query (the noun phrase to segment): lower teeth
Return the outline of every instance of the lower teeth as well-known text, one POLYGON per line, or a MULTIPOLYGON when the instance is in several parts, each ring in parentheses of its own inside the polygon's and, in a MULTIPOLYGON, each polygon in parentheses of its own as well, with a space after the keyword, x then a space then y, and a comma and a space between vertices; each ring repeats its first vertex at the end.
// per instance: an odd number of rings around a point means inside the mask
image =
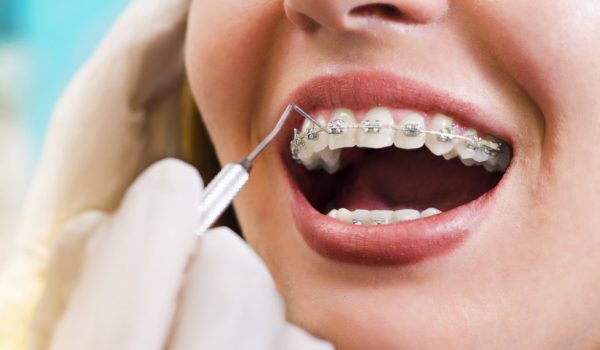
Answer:
POLYGON ((411 209, 406 209, 393 211, 389 210, 358 210, 352 211, 343 208, 331 210, 327 215, 333 218, 352 224, 357 225, 374 225, 391 224, 430 217, 442 213, 439 209, 432 208, 427 209, 421 212, 411 209))

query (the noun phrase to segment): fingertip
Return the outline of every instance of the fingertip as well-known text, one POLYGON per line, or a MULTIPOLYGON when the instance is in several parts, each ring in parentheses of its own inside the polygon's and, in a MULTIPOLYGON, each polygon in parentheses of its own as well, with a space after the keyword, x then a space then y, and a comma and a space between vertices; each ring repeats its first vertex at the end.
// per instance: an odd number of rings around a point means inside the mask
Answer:
POLYGON ((175 190, 183 189, 189 191, 199 192, 203 187, 203 181, 197 170, 190 164, 174 158, 166 158, 153 164, 146 169, 135 182, 132 188, 134 190, 139 187, 145 187, 149 184, 154 184, 162 187, 167 186, 175 190))

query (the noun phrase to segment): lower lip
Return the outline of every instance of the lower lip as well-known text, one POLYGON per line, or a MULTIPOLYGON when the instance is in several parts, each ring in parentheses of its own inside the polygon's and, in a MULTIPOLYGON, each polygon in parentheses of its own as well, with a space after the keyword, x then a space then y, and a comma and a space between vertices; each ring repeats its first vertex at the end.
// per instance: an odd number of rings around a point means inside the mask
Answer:
POLYGON ((484 217, 484 212, 490 205, 495 193, 501 184, 474 201, 437 215, 422 219, 387 225, 352 225, 319 213, 308 201, 286 169, 284 169, 291 190, 290 207, 297 227, 306 243, 315 251, 324 257, 332 260, 361 265, 405 265, 412 264, 452 252, 460 247, 474 231, 484 217))

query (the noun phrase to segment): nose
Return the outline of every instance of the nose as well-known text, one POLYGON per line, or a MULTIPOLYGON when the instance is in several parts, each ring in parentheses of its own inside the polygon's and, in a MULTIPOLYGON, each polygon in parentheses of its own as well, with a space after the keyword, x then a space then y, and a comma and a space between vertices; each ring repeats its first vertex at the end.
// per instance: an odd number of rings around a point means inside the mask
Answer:
POLYGON ((377 24, 387 23, 422 24, 435 22, 445 17, 449 7, 448 0, 396 0, 380 1, 358 0, 284 0, 284 6, 287 17, 297 26, 306 30, 313 30, 322 27, 340 31, 356 31, 367 30, 377 24))

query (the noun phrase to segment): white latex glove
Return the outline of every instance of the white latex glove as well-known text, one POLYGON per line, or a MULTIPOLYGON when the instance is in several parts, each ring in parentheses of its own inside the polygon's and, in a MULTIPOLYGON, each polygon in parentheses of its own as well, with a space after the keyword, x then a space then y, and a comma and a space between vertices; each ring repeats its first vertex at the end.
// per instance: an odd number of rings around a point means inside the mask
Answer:
POLYGON ((192 349, 333 349, 330 344, 317 339, 285 321, 284 305, 266 268, 256 254, 237 236, 227 228, 214 229, 197 240, 193 233, 197 218, 197 208, 202 181, 195 170, 181 161, 165 160, 152 166, 131 186, 118 210, 112 215, 90 212, 81 215, 66 225, 50 263, 49 281, 34 321, 32 349, 81 350, 125 349, 129 350, 192 349))
POLYGON ((181 156, 181 140, 180 109, 184 76, 183 51, 189 0, 133 0, 91 57, 75 76, 58 102, 54 111, 40 161, 36 170, 22 218, 22 226, 18 235, 18 248, 0 273, 0 350, 26 350, 26 331, 47 280, 49 256, 66 222, 85 211, 96 210, 111 212, 117 208, 126 190, 141 172, 154 162, 164 158, 181 156))

